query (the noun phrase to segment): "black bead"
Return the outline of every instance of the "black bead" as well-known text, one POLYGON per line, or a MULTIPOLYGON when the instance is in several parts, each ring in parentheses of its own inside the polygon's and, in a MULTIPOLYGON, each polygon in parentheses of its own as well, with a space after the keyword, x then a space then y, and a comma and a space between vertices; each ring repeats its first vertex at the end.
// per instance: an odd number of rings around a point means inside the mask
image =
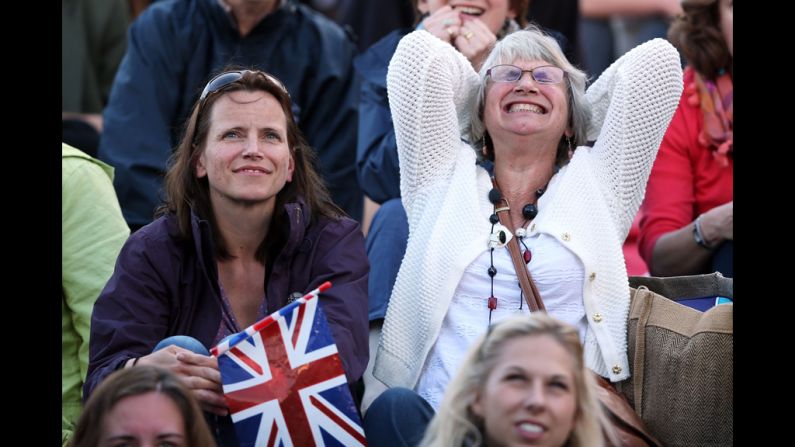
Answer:
POLYGON ((496 206, 502 197, 500 192, 497 188, 492 188, 488 194, 489 201, 496 206))
POLYGON ((501 244, 505 244, 507 240, 507 236, 505 232, 503 231, 499 231, 498 233, 498 237, 499 241, 501 244))
POLYGON ((537 207, 533 204, 528 204, 524 206, 522 210, 522 214, 526 219, 531 220, 529 219, 534 219, 538 213, 538 211, 537 207))
POLYGON ((496 275, 497 271, 495 267, 494 266, 490 266, 488 270, 488 273, 490 277, 494 277, 496 275))
POLYGON ((496 214, 492 214, 489 219, 491 223, 492 224, 496 224, 499 222, 499 218, 496 214))

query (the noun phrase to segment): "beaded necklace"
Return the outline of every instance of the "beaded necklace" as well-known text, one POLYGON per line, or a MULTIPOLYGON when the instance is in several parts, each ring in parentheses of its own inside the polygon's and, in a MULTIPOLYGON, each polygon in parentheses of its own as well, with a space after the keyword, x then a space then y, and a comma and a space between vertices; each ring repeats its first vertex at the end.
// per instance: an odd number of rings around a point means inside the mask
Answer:
MULTIPOLYGON (((494 186, 488 193, 488 198, 493 207, 493 212, 488 219, 492 225, 489 241, 490 267, 487 271, 490 278, 491 292, 487 302, 489 310, 489 326, 491 322, 492 313, 497 307, 498 300, 494 295, 494 278, 497 272, 493 260, 493 255, 495 248, 500 248, 505 246, 513 236, 508 228, 501 224, 497 212, 510 211, 510 205, 507 199, 502 196, 493 169, 493 162, 487 160, 479 163, 489 174, 494 186), (504 207, 498 207, 502 202, 506 203, 504 207)), ((529 202, 522 209, 522 214, 525 219, 522 225, 515 229, 515 233, 523 247, 522 256, 526 265, 532 258, 531 251, 524 242, 524 238, 527 234, 526 227, 538 214, 537 202, 548 188, 550 178, 545 185, 535 191, 535 203, 529 202)), ((521 284, 517 283, 520 289, 520 310, 524 300, 521 284)), ((555 165, 553 176, 559 171, 559 166, 555 165)))

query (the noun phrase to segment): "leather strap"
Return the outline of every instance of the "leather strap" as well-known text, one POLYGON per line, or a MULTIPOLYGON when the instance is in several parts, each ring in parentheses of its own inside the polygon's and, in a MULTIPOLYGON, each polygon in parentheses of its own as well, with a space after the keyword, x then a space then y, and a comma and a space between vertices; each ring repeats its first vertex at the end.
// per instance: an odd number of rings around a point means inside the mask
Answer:
MULTIPOLYGON (((526 302, 531 311, 546 311, 544 304, 521 254, 518 242, 517 237, 512 237, 507 245, 526 302)), ((504 203, 504 206, 495 207, 497 215, 501 224, 510 230, 515 231, 510 214, 510 207, 505 199, 501 197, 500 202, 504 203)), ((492 184, 497 187, 496 182, 492 176, 492 184)))
MULTIPOLYGON (((606 414, 610 421, 617 439, 613 440, 608 435, 606 441, 613 446, 615 440, 618 446, 625 447, 631 447, 642 446, 661 447, 660 443, 651 434, 640 417, 632 408, 624 395, 619 392, 608 381, 592 371, 597 384, 596 394, 606 414)), ((517 238, 513 237, 507 244, 525 299, 532 312, 540 310, 546 312, 544 304, 521 254, 517 238)), ((495 211, 502 225, 513 231, 514 229, 507 200, 501 198, 499 202, 505 206, 496 206, 495 211)), ((492 184, 497 188, 495 180, 492 176, 492 184)))

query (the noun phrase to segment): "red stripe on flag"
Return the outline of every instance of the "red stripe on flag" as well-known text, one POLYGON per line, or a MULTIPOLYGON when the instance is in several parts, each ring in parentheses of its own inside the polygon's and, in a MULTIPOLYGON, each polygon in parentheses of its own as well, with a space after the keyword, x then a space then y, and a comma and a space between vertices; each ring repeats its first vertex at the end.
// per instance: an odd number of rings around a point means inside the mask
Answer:
POLYGON ((343 428, 347 433, 353 437, 363 445, 367 446, 366 438, 362 434, 355 430, 345 421, 329 409, 318 399, 314 396, 310 396, 310 402, 324 414, 335 422, 339 426, 343 428))
POLYGON ((236 347, 233 347, 229 352, 237 357, 252 369, 262 376, 263 371, 260 365, 236 347))
POLYGON ((297 338, 298 338, 305 311, 306 304, 301 304, 303 305, 298 306, 298 315, 297 315, 295 327, 293 328, 292 343, 293 348, 295 348, 297 344, 297 338))
POLYGON ((252 326, 255 332, 259 332, 260 331, 266 326, 270 324, 274 321, 274 319, 272 315, 269 316, 257 322, 253 325, 252 326))
POLYGON ((274 419, 272 426, 270 435, 267 443, 267 447, 274 447, 276 442, 277 432, 278 428, 275 420, 274 419))

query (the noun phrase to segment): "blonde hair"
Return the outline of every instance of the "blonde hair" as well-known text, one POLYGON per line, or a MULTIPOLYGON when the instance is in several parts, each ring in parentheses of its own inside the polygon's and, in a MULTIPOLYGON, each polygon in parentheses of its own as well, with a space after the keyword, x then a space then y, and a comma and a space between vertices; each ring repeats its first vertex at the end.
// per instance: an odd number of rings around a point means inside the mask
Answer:
POLYGON ((584 364, 582 347, 577 331, 573 326, 559 321, 542 312, 537 312, 530 315, 512 318, 495 325, 471 347, 457 374, 448 387, 438 412, 431 422, 420 445, 424 447, 483 446, 483 421, 470 410, 476 396, 496 366, 497 359, 507 342, 519 337, 545 335, 552 337, 572 356, 575 364, 573 374, 576 393, 577 420, 567 443, 568 447, 601 447, 605 446, 603 429, 608 426, 606 417, 597 398, 595 381, 591 373, 584 364))

